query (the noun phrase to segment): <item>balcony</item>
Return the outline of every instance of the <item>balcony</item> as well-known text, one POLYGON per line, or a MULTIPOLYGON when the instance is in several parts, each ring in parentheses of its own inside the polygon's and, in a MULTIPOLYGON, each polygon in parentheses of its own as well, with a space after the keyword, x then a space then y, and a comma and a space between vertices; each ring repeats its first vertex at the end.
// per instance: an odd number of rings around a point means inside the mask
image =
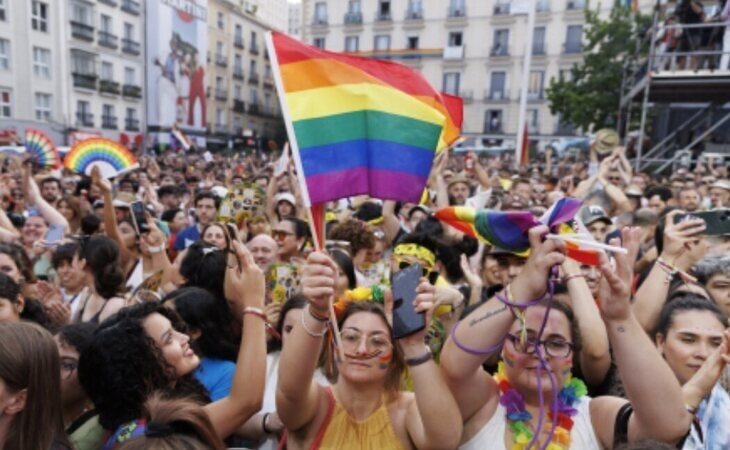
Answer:
POLYGON ((72 73, 74 87, 78 88, 94 90, 96 89, 96 85, 97 75, 93 74, 72 73))
POLYGON ((122 0, 121 10, 133 15, 140 15, 141 11, 141 6, 139 2, 132 0, 122 0))
POLYGON ((493 121, 484 123, 483 132, 486 134, 503 134, 503 129, 500 118, 493 121))
POLYGON ((443 55, 443 59, 448 60, 460 60, 464 58, 464 51, 465 47, 463 46, 448 46, 444 48, 443 55))
POLYGON ((249 76, 249 84, 256 85, 259 83, 259 76, 257 73, 253 72, 251 72, 249 76))
POLYGON ((116 7, 118 4, 116 0, 99 0, 99 3, 105 4, 109 6, 116 7))
POLYGON ((140 86, 125 84, 122 88, 122 93, 123 97, 133 98, 137 98, 137 99, 141 98, 142 90, 140 86))
POLYGON ((74 38, 90 42, 94 41, 94 27, 90 25, 84 23, 73 21, 70 21, 71 27, 71 33, 74 38))
POLYGON ((568 0, 566 7, 567 10, 581 10, 585 8, 585 1, 583 0, 568 0))
POLYGON ((89 127, 93 127, 94 125, 93 118, 93 114, 86 112, 80 111, 76 113, 76 122, 78 126, 89 127))
POLYGON ((117 36, 105 31, 99 31, 98 36, 98 45, 101 46, 116 50, 118 47, 118 38, 117 36))
POLYGON ((250 102, 248 106, 248 113, 249 113, 253 115, 262 115, 262 113, 261 106, 256 102, 250 102))
POLYGON ((227 91, 223 88, 216 88, 215 91, 215 99, 221 101, 226 101, 227 99, 227 91))
POLYGON ((404 18, 407 21, 419 20, 423 20, 423 11, 420 9, 410 9, 410 8, 406 10, 406 12, 404 18))
POLYGON ((245 113, 245 102, 241 100, 235 99, 234 98, 233 103, 232 110, 236 113, 241 113, 241 114, 245 113))
POLYGON ((540 101, 544 100, 544 92, 542 89, 538 92, 529 92, 528 90, 527 96, 527 100, 533 102, 540 101))
POLYGON ((262 83, 264 88, 269 89, 273 89, 274 85, 274 79, 271 77, 264 77, 262 83))
POLYGON ((120 93, 120 83, 111 80, 103 79, 99 83, 99 92, 108 94, 117 95, 120 93))
POLYGON ((378 11, 376 15, 375 20, 377 22, 391 22, 392 20, 392 14, 388 11, 378 11))
POLYGON ((494 90, 485 90, 484 97, 484 101, 487 102, 493 101, 494 102, 504 101, 508 100, 506 93, 503 89, 496 89, 494 90))
POLYGON ((243 80, 244 78, 244 74, 243 69, 239 67, 240 68, 234 68, 233 74, 233 78, 239 80, 243 80))
POLYGON ((448 7, 447 14, 448 18, 464 18, 466 17, 465 10, 465 5, 453 5, 448 7))
POLYGON ((244 49, 244 42, 242 37, 240 36, 236 36, 234 39, 234 47, 238 48, 239 49, 244 49))
POLYGON ((258 45, 254 42, 253 42, 249 50, 251 55, 258 55, 259 53, 259 49, 258 45))
POLYGON ((125 53, 136 56, 140 54, 140 43, 127 38, 123 38, 122 41, 122 51, 125 53))
POLYGON ((127 117, 125 121, 125 130, 130 131, 139 131, 140 129, 140 123, 139 119, 130 117, 127 117))
POLYGON ((312 26, 319 27, 324 27, 328 26, 328 20, 326 16, 327 15, 322 15, 318 16, 314 16, 312 22, 312 26))
POLYGON ((510 13, 510 3, 498 3, 494 5, 494 15, 509 15, 510 13))
POLYGON ((499 45, 494 45, 490 51, 490 55, 498 57, 499 56, 509 56, 509 50, 507 46, 499 45))
POLYGON ((112 129, 116 130, 117 128, 117 118, 116 116, 108 115, 103 115, 102 118, 102 128, 105 129, 112 129))
POLYGON ((563 45, 564 54, 580 54, 582 51, 582 43, 578 42, 568 42, 563 45))
POLYGON ((363 21, 362 13, 360 12, 349 12, 344 15, 344 24, 347 25, 361 25, 363 21))
POLYGON ((222 54, 216 54, 215 57, 215 64, 221 67, 227 67, 228 61, 226 57, 222 54))
POLYGON ((464 104, 469 104, 473 102, 474 95, 472 90, 463 90, 459 92, 459 97, 461 97, 463 101, 464 104))

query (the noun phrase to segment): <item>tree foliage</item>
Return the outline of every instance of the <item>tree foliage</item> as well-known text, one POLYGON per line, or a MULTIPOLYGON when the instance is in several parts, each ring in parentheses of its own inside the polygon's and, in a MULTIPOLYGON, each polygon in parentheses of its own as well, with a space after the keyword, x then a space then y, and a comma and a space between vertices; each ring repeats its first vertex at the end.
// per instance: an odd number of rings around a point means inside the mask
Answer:
POLYGON ((546 92, 552 114, 560 114, 563 121, 587 131, 607 127, 615 127, 621 92, 622 71, 626 60, 635 54, 640 38, 640 31, 645 30, 651 20, 646 16, 633 13, 630 8, 621 5, 617 2, 606 19, 600 18, 598 12, 600 5, 594 10, 587 7, 585 13, 583 60, 572 67, 570 71, 570 79, 560 78, 551 80, 546 92))

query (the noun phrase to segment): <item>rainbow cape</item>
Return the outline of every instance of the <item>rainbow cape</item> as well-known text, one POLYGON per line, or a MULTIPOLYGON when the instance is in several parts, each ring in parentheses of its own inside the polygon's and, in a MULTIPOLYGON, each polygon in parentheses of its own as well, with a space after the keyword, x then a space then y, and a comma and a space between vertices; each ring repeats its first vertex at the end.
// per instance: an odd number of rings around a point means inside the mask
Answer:
POLYGON ((32 155, 35 159, 36 163, 41 167, 50 168, 58 168, 61 164, 60 157, 56 148, 51 139, 43 132, 36 129, 29 128, 25 130, 25 138, 24 145, 28 154, 32 155))
POLYGON ((428 178, 435 153, 458 138, 463 106, 460 98, 447 97, 434 90, 420 74, 407 67, 394 63, 330 52, 306 45, 281 33, 267 33, 267 43, 294 158, 301 178, 303 199, 307 206, 356 195, 368 194, 376 198, 418 202, 428 178))
MULTIPOLYGON (((581 239, 590 239, 590 235, 584 236, 579 220, 575 217, 581 206, 581 201, 574 198, 562 198, 555 202, 551 208, 539 219, 527 211, 509 211, 477 210, 473 208, 459 206, 443 208, 436 212, 435 217, 470 236, 477 238, 490 245, 496 246, 516 254, 526 256, 530 248, 528 232, 532 227, 544 224, 548 226, 553 232, 561 234, 581 234, 581 239)), ((566 254, 570 257, 585 264, 598 265, 599 250, 582 247, 578 244, 567 242, 566 247, 566 254)))
POLYGON ((76 143, 64 159, 64 164, 66 168, 77 173, 82 173, 90 175, 94 166, 98 166, 104 178, 110 178, 132 170, 138 167, 137 159, 127 148, 116 142, 105 138, 91 138, 76 143))

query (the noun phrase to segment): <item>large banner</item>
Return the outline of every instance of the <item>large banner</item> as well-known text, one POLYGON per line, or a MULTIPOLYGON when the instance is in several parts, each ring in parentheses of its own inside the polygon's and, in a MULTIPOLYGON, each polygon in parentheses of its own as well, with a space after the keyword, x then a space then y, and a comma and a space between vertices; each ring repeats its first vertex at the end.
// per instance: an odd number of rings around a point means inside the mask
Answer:
POLYGON ((147 120, 151 129, 160 131, 161 135, 169 135, 169 131, 176 123, 179 128, 189 131, 204 131, 206 126, 206 84, 207 28, 207 0, 147 0, 146 28, 147 82, 147 120))

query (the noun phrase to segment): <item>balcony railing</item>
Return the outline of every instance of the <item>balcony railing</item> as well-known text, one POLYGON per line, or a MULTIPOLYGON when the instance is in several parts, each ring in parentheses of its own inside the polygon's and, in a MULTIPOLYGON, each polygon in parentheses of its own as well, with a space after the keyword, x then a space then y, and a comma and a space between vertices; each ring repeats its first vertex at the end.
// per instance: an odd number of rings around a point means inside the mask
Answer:
POLYGON ((392 21, 392 14, 388 11, 378 11, 375 18, 375 21, 380 22, 388 22, 392 21))
POLYGON ((74 38, 91 42, 94 40, 94 27, 90 25, 80 22, 73 21, 70 21, 71 27, 71 33, 74 38))
POLYGON ((259 53, 259 49, 258 45, 254 42, 251 46, 249 50, 250 52, 250 54, 258 55, 259 53))
POLYGON ((76 120, 78 125, 80 126, 89 127, 93 127, 94 125, 93 116, 94 115, 88 112, 82 112, 80 111, 76 113, 76 120))
POLYGON ((509 54, 509 50, 507 46, 497 45, 491 48, 490 55, 493 56, 508 56, 509 54))
POLYGON ((443 58, 449 60, 459 60, 464 58, 464 45, 460 46, 448 46, 444 48, 443 54, 443 58))
POLYGON ((313 17, 312 24, 314 26, 327 26, 328 24, 328 20, 326 15, 320 15, 322 16, 317 16, 313 17))
POLYGON ((140 127, 140 123, 139 119, 135 118, 127 117, 125 121, 125 129, 128 131, 139 131, 140 127))
POLYGON ((244 47, 244 42, 242 37, 240 36, 236 36, 234 39, 234 45, 236 48, 243 49, 244 47))
POLYGON ((545 91, 541 90, 538 92, 530 92, 528 91, 527 95, 527 99, 530 101, 540 101, 544 99, 544 92, 545 91))
POLYGON ((344 21, 345 25, 358 25, 362 24, 363 20, 363 17, 361 12, 349 12, 344 15, 344 21))
POLYGON ((405 16, 405 20, 422 20, 423 18, 423 13, 422 9, 412 9, 410 8, 406 10, 405 16))
POLYGON ((255 115, 261 115, 261 109, 260 105, 256 102, 250 102, 248 105, 248 113, 255 115))
POLYGON ((578 42, 568 42, 563 45, 565 55, 566 54, 578 54, 582 52, 582 43, 578 42))
POLYGON ((102 128, 107 129, 117 129, 117 118, 116 116, 106 115, 102 115, 102 128))
POLYGON ((217 54, 216 53, 215 58, 216 65, 223 67, 227 67, 228 61, 226 57, 222 54, 217 54))
POLYGON ((485 90, 484 97, 484 101, 502 101, 507 99, 505 89, 495 89, 493 90, 485 90))
POLYGON ((251 72, 249 76, 249 84, 258 84, 259 80, 259 76, 257 73, 253 72, 251 72))
POLYGON ((510 13, 510 3, 498 3, 494 5, 494 15, 509 15, 510 13))
POLYGON ((119 83, 111 80, 103 79, 99 83, 99 92, 104 93, 112 94, 114 95, 118 95, 120 91, 119 92, 120 85, 119 83))
POLYGON ((105 4, 114 7, 116 7, 118 4, 116 0, 99 0, 99 3, 105 4))
POLYGON ((132 55, 136 55, 135 56, 140 54, 140 43, 136 41, 126 38, 122 39, 122 52, 132 55))
POLYGON ((124 97, 135 98, 141 98, 142 94, 142 89, 140 86, 125 84, 122 88, 122 93, 124 97))
POLYGON ((461 97, 464 103, 472 103, 474 95, 472 90, 463 90, 459 92, 459 97, 461 97))
POLYGON ((97 76, 93 74, 72 73, 74 87, 95 90, 96 86, 97 76))
POLYGON ((272 77, 264 77, 262 83, 264 88, 271 89, 274 87, 274 81, 272 77))
POLYGON ((244 73, 242 68, 234 68, 233 74, 233 78, 235 79, 242 80, 244 79, 244 73))
POLYGON ((245 113, 245 102, 241 100, 235 99, 234 98, 233 103, 232 110, 237 113, 241 113, 241 114, 245 113))
POLYGON ((465 11, 466 8, 465 5, 452 5, 454 6, 449 6, 448 9, 447 13, 449 18, 459 18, 464 17, 466 16, 465 11))
POLYGON ((118 38, 117 36, 105 31, 98 31, 98 45, 112 49, 116 50, 118 47, 118 38))
POLYGON ((492 123, 493 122, 488 122, 484 123, 484 133, 494 133, 499 134, 503 133, 503 129, 502 125, 501 120, 499 120, 492 123))
POLYGON ((132 0, 122 0, 122 4, 121 9, 126 12, 133 15, 139 15, 141 12, 141 7, 139 2, 132 0))
POLYGON ((227 100, 227 92, 225 89, 221 88, 216 88, 215 91, 215 99, 218 100, 227 100))

